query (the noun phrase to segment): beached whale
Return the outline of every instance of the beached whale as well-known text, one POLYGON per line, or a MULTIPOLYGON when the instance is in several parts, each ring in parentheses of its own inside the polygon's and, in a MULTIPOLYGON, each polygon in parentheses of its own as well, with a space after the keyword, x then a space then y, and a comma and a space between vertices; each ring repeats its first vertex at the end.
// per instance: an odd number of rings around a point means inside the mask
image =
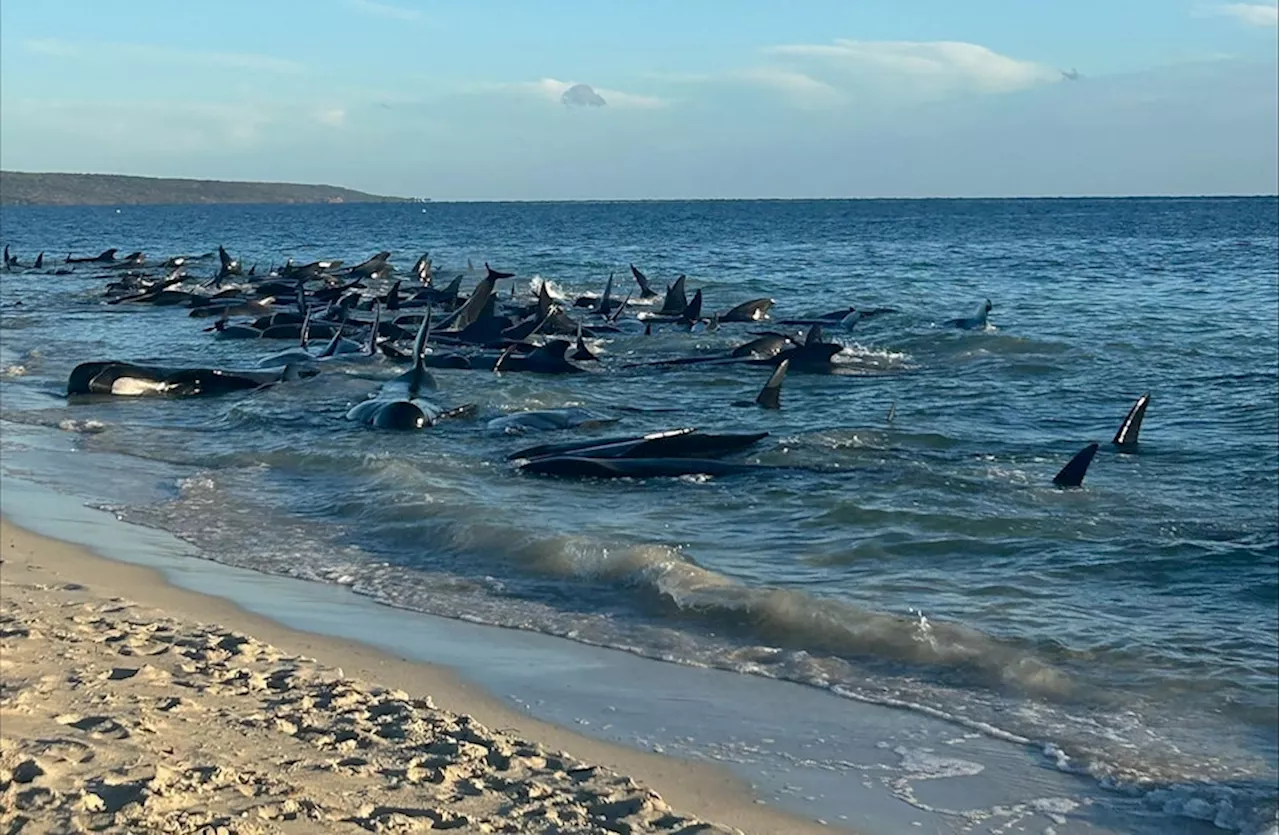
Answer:
POLYGON ((291 365, 265 370, 231 370, 212 368, 173 368, 116 361, 85 362, 75 367, 68 378, 67 395, 163 396, 184 397, 223 394, 238 391, 258 389, 285 381, 314 376, 318 371, 291 365))
POLYGON ((569 407, 560 409, 532 410, 517 412, 493 419, 488 424, 488 429, 511 434, 521 434, 532 432, 553 431, 574 428, 588 428, 602 426, 618 422, 618 418, 580 407, 569 407))
POLYGON ((551 476, 585 478, 646 478, 697 475, 718 476, 773 469, 778 467, 730 462, 714 459, 674 458, 622 458, 608 459, 566 456, 558 456, 527 461, 518 466, 521 472, 551 476))
POLYGON ((431 324, 429 315, 422 322, 413 347, 414 364, 411 369, 384 384, 372 398, 356 405, 348 411, 346 418, 380 429, 399 430, 416 430, 435 425, 442 418, 472 413, 475 407, 471 404, 448 410, 427 399, 424 394, 437 389, 437 383, 424 364, 423 357, 431 324))
POLYGON ((768 436, 769 432, 739 433, 708 433, 695 428, 681 428, 633 436, 622 436, 539 445, 518 450, 508 455, 508 460, 545 458, 563 456, 597 458, 716 458, 744 450, 768 436))

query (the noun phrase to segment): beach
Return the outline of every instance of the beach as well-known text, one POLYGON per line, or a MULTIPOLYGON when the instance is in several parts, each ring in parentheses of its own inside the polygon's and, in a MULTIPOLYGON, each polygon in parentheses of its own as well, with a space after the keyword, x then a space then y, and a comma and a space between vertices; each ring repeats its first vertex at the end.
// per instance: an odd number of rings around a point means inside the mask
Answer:
POLYGON ((392 832, 450 829, 480 832, 805 832, 822 828, 754 803, 740 783, 714 767, 622 749, 516 714, 439 668, 400 660, 350 642, 300 633, 239 610, 229 603, 170 586, 152 570, 111 562, 72 545, 32 534, 4 519, 0 642, 4 687, 0 710, 1 823, 9 831, 72 831, 117 828, 181 833, 392 832))
MULTIPOLYGON (((1255 311, 1274 309, 1275 201, 1224 198, 1184 200, 779 201, 202 207, 21 207, 4 213, 4 240, 22 259, 0 279, 0 515, 28 531, 77 545, 228 607, 196 616, 380 687, 396 689, 633 778, 685 816, 750 830, 735 814, 764 811, 870 835, 1036 832, 1056 834, 1266 832, 1275 826, 1275 636, 1256 625, 1275 621, 1275 340, 1255 311), (487 285, 482 264, 517 274, 500 292, 503 311, 543 297, 602 329, 580 302, 632 293, 625 316, 590 340, 592 374, 550 374, 436 367, 437 406, 477 408, 420 432, 379 431, 347 417, 402 374, 393 357, 307 356, 316 376, 217 396, 68 395, 76 368, 110 361, 262 373, 294 337, 225 338, 200 314, 220 270, 219 242, 252 273, 224 292, 270 292, 279 261, 361 264, 373 252, 391 252, 395 275, 371 279, 358 308, 391 295, 429 238, 438 275, 474 294, 487 285), (715 477, 592 479, 542 477, 520 467, 530 447, 686 429, 761 438, 732 461, 748 470, 715 477), (779 409, 744 408, 770 374, 758 365, 724 363, 766 324, 730 321, 695 331, 651 320, 663 298, 637 299, 630 261, 658 288, 679 274, 719 312, 753 299, 775 301, 768 328, 799 339, 804 321, 857 307, 823 337, 838 351, 823 374, 790 367, 779 409), (113 286, 134 278, 131 263, 53 263, 52 252, 93 253, 145 251, 144 281, 163 280, 163 258, 180 253, 189 272, 175 304, 124 302, 113 286), (1103 443, 1081 489, 1059 489, 1052 477, 1088 441, 1105 442, 1144 392, 1152 398, 1138 451, 1103 443), (319 640, 437 673, 417 688, 313 647, 319 640), (720 810, 701 807, 690 777, 661 775, 688 764, 740 793, 720 810), (528 415, 583 416, 587 426, 511 434, 528 415), (987 328, 952 326, 983 299, 991 299, 987 328)), ((107 592, 172 616, 197 608, 141 598, 137 583, 107 592)))

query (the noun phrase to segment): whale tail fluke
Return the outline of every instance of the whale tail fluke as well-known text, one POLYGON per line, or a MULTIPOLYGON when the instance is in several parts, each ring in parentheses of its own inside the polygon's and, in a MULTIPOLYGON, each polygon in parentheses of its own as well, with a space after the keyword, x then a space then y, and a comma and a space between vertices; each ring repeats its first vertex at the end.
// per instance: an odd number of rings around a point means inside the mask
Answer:
POLYGON ((1054 485, 1060 487, 1080 487, 1089 467, 1097 452, 1099 447, 1098 443, 1091 443, 1078 452, 1062 469, 1053 479, 1054 485))

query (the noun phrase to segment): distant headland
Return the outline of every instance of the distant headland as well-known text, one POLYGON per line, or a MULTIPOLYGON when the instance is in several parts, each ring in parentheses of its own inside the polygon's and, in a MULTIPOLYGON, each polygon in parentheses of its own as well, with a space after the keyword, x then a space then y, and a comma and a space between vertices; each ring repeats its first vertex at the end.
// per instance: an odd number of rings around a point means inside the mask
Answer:
POLYGON ((102 174, 37 173, 0 171, 0 205, 114 205, 217 204, 299 204, 415 202, 410 198, 374 195, 335 186, 261 182, 246 182, 148 177, 102 174))

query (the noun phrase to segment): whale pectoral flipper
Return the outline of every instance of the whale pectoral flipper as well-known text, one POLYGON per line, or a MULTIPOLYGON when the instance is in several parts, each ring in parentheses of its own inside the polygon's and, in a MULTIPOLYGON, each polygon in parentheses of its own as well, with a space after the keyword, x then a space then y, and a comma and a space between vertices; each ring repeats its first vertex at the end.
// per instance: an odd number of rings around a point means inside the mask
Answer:
POLYGON ((1091 443, 1078 452, 1054 478, 1052 483, 1059 487, 1080 487, 1091 463, 1099 448, 1098 443, 1091 443))
POLYGON ((1112 443, 1123 451, 1132 451, 1136 449, 1141 428, 1150 399, 1150 393, 1143 393, 1129 411, 1113 439, 1112 443))

